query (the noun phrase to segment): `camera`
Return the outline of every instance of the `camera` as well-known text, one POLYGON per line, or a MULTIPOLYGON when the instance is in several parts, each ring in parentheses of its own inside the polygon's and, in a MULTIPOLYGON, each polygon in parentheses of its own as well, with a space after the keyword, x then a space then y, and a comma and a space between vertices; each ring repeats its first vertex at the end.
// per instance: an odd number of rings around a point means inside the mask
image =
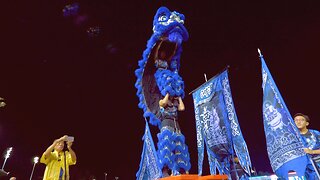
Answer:
POLYGON ((73 142, 74 141, 74 137, 72 136, 68 136, 67 138, 67 142, 73 142))

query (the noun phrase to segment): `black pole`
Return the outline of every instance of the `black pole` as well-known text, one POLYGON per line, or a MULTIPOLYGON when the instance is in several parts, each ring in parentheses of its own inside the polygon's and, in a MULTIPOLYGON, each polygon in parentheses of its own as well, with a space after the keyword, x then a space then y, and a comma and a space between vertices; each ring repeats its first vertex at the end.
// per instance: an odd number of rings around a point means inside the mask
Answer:
POLYGON ((67 174, 66 161, 66 154, 64 150, 64 160, 65 174, 65 180, 67 180, 67 174))

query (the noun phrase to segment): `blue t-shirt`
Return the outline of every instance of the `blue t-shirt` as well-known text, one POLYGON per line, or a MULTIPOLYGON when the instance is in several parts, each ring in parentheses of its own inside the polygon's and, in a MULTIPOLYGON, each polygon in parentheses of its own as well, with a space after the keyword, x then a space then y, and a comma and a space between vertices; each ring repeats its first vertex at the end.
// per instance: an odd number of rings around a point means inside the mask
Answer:
POLYGON ((318 149, 320 149, 320 132, 316 130, 309 129, 307 133, 305 134, 301 134, 303 142, 305 147, 313 150, 318 149))
MULTIPOLYGON (((301 134, 302 140, 305 147, 313 150, 320 149, 320 132, 316 130, 309 129, 307 133, 305 134, 301 134)), ((310 180, 318 180, 315 170, 312 165, 310 161, 308 165, 307 164, 306 174, 305 174, 307 179, 310 180)), ((318 167, 317 169, 319 170, 320 168, 320 154, 312 154, 310 155, 315 163, 318 167)))

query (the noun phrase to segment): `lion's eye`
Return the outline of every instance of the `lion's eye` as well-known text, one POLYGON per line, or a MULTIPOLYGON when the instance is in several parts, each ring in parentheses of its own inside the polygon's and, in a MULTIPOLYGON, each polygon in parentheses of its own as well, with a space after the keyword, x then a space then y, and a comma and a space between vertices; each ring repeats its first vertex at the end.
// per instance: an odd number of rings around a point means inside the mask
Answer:
POLYGON ((167 20, 167 16, 163 15, 159 17, 158 20, 159 21, 166 21, 167 20))

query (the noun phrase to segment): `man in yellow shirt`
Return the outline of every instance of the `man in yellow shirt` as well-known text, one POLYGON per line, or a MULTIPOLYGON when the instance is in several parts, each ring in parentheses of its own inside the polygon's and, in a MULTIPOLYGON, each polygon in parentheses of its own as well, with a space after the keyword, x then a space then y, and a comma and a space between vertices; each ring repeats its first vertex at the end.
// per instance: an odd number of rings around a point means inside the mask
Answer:
POLYGON ((69 180, 70 178, 69 170, 69 166, 72 165, 76 164, 76 155, 72 148, 71 147, 73 142, 73 138, 71 138, 66 135, 56 140, 54 140, 54 141, 46 150, 43 154, 40 160, 40 162, 45 164, 47 166, 46 167, 44 175, 43 180, 69 180), (63 151, 64 147, 64 142, 67 142, 67 145, 68 151, 63 151))

